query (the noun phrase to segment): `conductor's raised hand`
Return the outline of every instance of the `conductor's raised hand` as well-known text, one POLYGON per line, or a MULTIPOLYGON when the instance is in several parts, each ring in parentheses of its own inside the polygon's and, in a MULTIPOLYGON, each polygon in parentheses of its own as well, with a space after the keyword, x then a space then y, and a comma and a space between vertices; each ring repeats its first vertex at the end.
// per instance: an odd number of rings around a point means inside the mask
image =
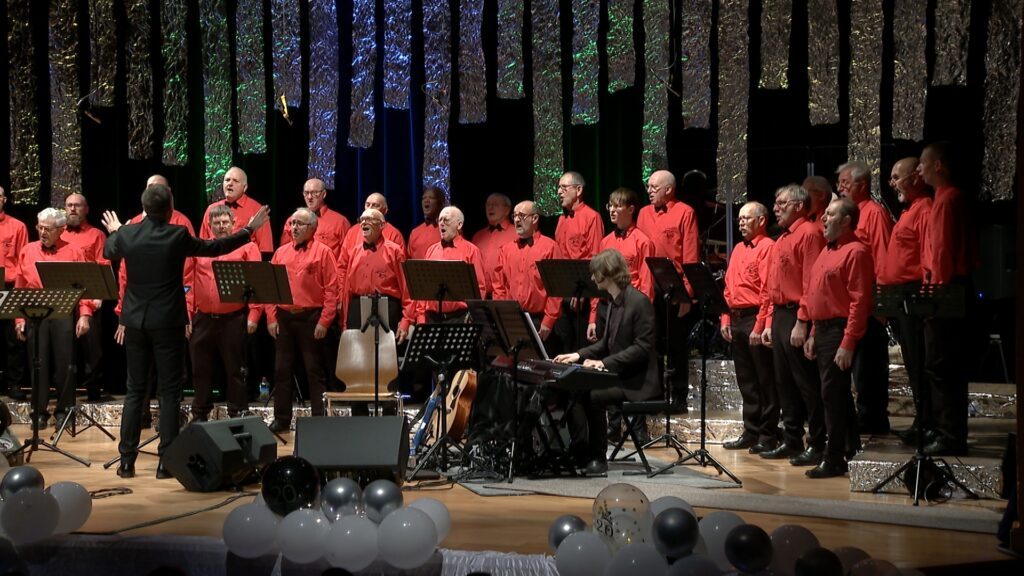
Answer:
POLYGON ((257 230, 264 225, 268 221, 269 211, 269 207, 266 205, 262 205, 259 209, 250 219, 246 227, 255 232, 257 230))
POLYGON ((100 220, 109 233, 115 233, 122 225, 116 213, 112 211, 105 211, 100 220))

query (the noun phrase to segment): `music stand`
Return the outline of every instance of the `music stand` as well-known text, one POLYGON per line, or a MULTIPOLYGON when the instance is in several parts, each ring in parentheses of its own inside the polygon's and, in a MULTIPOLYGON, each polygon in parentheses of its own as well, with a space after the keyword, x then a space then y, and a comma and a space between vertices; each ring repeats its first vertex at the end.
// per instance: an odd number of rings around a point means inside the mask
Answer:
POLYGON ((705 320, 712 315, 717 316, 729 310, 722 292, 705 263, 682 264, 683 271, 696 296, 700 311, 701 333, 703 346, 701 364, 701 421, 700 448, 693 452, 662 468, 651 473, 651 477, 691 460, 704 467, 710 464, 721 474, 725 474, 737 484, 742 485, 740 479, 718 462, 706 449, 706 437, 707 425, 706 410, 707 386, 708 328, 705 320))
MULTIPOLYGON (((926 317, 949 318, 963 317, 965 313, 965 293, 962 286, 925 284, 920 286, 910 285, 876 286, 875 299, 875 313, 889 317, 895 317, 900 315, 926 317)), ((938 480, 953 484, 972 499, 979 499, 977 495, 955 477, 950 466, 945 459, 924 454, 924 431, 919 427, 917 435, 917 444, 914 455, 895 471, 872 488, 871 492, 876 493, 909 470, 914 469, 913 505, 917 507, 922 494, 928 488, 921 486, 922 468, 926 467, 940 476, 938 480)), ((924 411, 931 408, 929 386, 921 385, 915 399, 920 426, 928 421, 924 411)))
MULTIPOLYGON (((259 261, 230 261, 218 260, 211 263, 220 300, 224 303, 240 303, 244 306, 243 310, 248 310, 249 304, 280 304, 289 305, 293 303, 286 266, 259 261)), ((247 355, 242 352, 240 369, 243 382, 247 382, 248 371, 247 362, 247 355)), ((243 352, 247 347, 248 331, 244 330, 242 335, 243 341, 243 352)), ((288 444, 281 434, 273 433, 282 444, 288 444)), ((299 386, 294 386, 297 393, 299 386)))
MULTIPOLYGON (((536 265, 548 297, 556 297, 566 299, 576 299, 577 303, 584 299, 610 299, 610 295, 605 290, 600 290, 592 280, 589 268, 590 260, 554 259, 539 260, 536 265)), ((586 326, 588 319, 585 314, 578 314, 579 343, 585 342, 586 326)))
POLYGON ((377 292, 368 296, 361 296, 359 300, 361 316, 365 316, 359 331, 364 332, 372 326, 374 335, 374 415, 381 415, 379 402, 380 336, 381 331, 387 334, 391 331, 388 318, 389 312, 387 307, 388 297, 377 292), (383 297, 385 305, 381 313, 380 301, 383 297), (369 310, 363 305, 369 303, 369 310))
POLYGON ((462 261, 438 260, 407 260, 402 264, 411 300, 437 300, 438 314, 443 315, 443 301, 463 301, 471 299, 480 299, 479 285, 473 265, 462 261))
MULTIPOLYGON (((119 289, 111 266, 93 262, 47 262, 41 261, 35 263, 44 289, 67 290, 85 290, 80 299, 113 300, 119 299, 119 289)), ((67 429, 72 439, 91 427, 96 427, 113 442, 116 438, 89 414, 81 410, 77 400, 59 424, 56 433, 50 437, 56 447, 67 429), (84 418, 89 423, 79 431, 77 427, 77 416, 84 418)), ((67 377, 69 381, 77 376, 77 348, 73 337, 70 363, 67 377)), ((64 382, 66 387, 70 382, 64 382)))
MULTIPOLYGON (((439 395, 445 401, 452 368, 473 365, 477 358, 477 349, 481 328, 475 324, 425 324, 417 327, 409 344, 402 362, 401 370, 408 370, 418 365, 427 364, 436 372, 436 386, 440 387, 439 395)), ((440 453, 440 472, 448 470, 448 448, 453 447, 461 451, 461 447, 449 438, 447 432, 447 402, 441 401, 441 410, 440 431, 434 444, 418 462, 416 468, 407 476, 411 481, 419 472, 440 453)))
MULTIPOLYGON (((5 319, 23 318, 30 324, 35 333, 33 349, 33 374, 35 383, 39 383, 41 368, 41 360, 39 356, 40 326, 45 319, 71 318, 74 308, 80 300, 84 290, 61 290, 15 289, 6 293, 0 305, 0 318, 5 319)), ((88 468, 91 463, 40 438, 37 425, 32 425, 32 438, 26 440, 22 446, 13 452, 11 456, 25 452, 25 463, 30 462, 32 453, 38 450, 45 450, 57 453, 76 461, 88 468)), ((32 406, 38 400, 35 396, 36 385, 32 387, 32 406)))

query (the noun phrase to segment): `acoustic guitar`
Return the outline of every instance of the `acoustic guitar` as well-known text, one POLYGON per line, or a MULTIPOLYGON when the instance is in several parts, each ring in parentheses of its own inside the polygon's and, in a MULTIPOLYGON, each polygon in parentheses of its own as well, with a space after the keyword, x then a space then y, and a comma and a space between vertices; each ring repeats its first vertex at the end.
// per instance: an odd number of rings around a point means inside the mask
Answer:
POLYGON ((447 436, 453 440, 459 441, 467 431, 473 404, 477 388, 477 375, 476 371, 468 369, 457 372, 452 382, 445 399, 447 414, 447 436))

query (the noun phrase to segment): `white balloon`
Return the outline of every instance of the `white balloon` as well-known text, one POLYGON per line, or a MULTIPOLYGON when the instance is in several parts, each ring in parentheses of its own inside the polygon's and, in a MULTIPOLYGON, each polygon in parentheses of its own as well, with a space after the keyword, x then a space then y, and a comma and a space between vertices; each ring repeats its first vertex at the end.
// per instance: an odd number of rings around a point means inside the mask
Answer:
POLYGON ((681 508, 691 513, 697 519, 697 515, 692 506, 684 500, 675 496, 664 496, 651 501, 650 505, 651 513, 655 518, 661 512, 670 508, 681 508))
POLYGON ((332 524, 329 532, 323 542, 325 559, 332 565, 354 573, 367 567, 378 557, 378 525, 366 518, 356 515, 349 515, 341 517, 332 524))
POLYGON ((611 561, 611 554, 603 539, 593 532, 587 531, 582 531, 571 534, 564 539, 557 549, 555 559, 558 572, 560 576, 595 576, 603 573, 611 561))
POLYGON ((433 522, 426 512, 417 508, 402 507, 385 516, 379 525, 378 536, 379 557, 395 568, 406 570, 422 566, 433 554, 438 541, 437 530, 433 522))
POLYGON ((787 525, 778 526, 771 534, 773 552, 770 570, 778 576, 790 576, 794 574, 797 560, 809 551, 820 547, 819 539, 809 530, 801 525, 787 525))
POLYGON ((330 525, 325 515, 318 509, 303 508, 291 512, 278 524, 277 537, 277 543, 283 555, 290 561, 301 564, 314 562, 323 556, 323 542, 330 529, 330 525))
POLYGON ((449 534, 451 526, 451 515, 445 504, 438 500, 430 497, 425 497, 412 502, 409 506, 424 511, 434 522, 437 533, 437 544, 440 545, 449 534))
POLYGON ((642 543, 628 544, 618 551, 605 570, 605 576, 664 576, 668 568, 668 564, 664 557, 660 555, 653 544, 642 543))
POLYGON ((716 511, 709 514, 699 521, 700 532, 706 544, 708 557, 712 560, 723 570, 729 569, 731 565, 725 554, 725 541, 731 530, 746 523, 741 517, 734 513, 726 511, 716 511))
POLYGON ((67 534, 76 530, 83 526, 90 516, 92 508, 91 496, 87 490, 78 483, 65 481, 56 483, 47 488, 46 492, 52 495, 57 501, 59 508, 59 520, 53 534, 67 534))
POLYGON ((863 550, 855 547, 840 547, 833 550, 833 551, 839 559, 842 565, 843 574, 848 574, 855 564, 865 559, 870 558, 869 554, 863 550))
POLYGON ((52 535, 59 521, 60 509, 54 496, 38 488, 25 488, 7 498, 0 515, 0 524, 8 540, 16 546, 38 542, 52 535))
POLYGON ((228 549, 237 556, 244 558, 257 558, 273 551, 277 536, 279 518, 263 504, 250 503, 235 508, 225 519, 222 530, 222 537, 228 549))
POLYGON ((667 572, 667 576, 720 576, 722 572, 714 561, 704 555, 696 554, 691 555, 680 559, 673 563, 667 572))

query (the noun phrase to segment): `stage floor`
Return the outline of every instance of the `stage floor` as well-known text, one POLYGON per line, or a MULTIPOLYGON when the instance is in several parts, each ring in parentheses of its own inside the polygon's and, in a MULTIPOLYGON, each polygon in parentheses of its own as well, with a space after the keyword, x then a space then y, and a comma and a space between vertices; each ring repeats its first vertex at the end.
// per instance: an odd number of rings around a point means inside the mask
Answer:
MULTIPOLYGON (((116 476, 114 468, 104 469, 102 464, 116 455, 116 444, 95 430, 88 430, 76 438, 63 438, 60 447, 93 462, 89 468, 52 452, 35 452, 31 463, 39 468, 48 484, 64 480, 80 482, 91 492, 127 487, 131 492, 94 500, 93 514, 81 531, 88 533, 118 533, 124 536, 173 534, 220 537, 223 520, 233 507, 251 501, 246 497, 214 510, 202 511, 232 496, 230 492, 202 493, 188 492, 175 480, 155 480, 156 457, 140 455, 135 479, 124 480, 116 476), (193 511, 198 513, 167 522, 126 530, 124 529, 193 511)), ((485 550, 526 553, 547 553, 547 527, 557 515, 571 513, 590 521, 591 499, 534 495, 481 497, 458 485, 417 489, 415 484, 406 484, 407 502, 427 495, 445 502, 452 514, 452 531, 443 546, 450 549, 485 550)), ((769 531, 782 524, 802 524, 814 532, 825 547, 852 546, 863 548, 874 557, 888 560, 902 567, 925 567, 1006 560, 1006 556, 997 551, 995 535, 797 516, 739 512, 744 519, 769 531)), ((763 495, 794 496, 840 502, 853 501, 880 503, 893 506, 910 506, 911 500, 905 495, 851 492, 848 477, 809 481, 804 475, 804 469, 715 446, 708 447, 713 456, 743 480, 742 488, 728 489, 763 495)), ((956 501, 934 505, 967 511, 981 509, 996 512, 1006 507, 1000 500, 956 501)), ((21 439, 30 436, 28 425, 14 425, 13 429, 21 439)), ((676 453, 662 449, 650 453, 665 460, 673 460, 676 453)), ((279 445, 279 454, 290 453, 293 434, 287 433, 288 446, 279 445)), ((711 509, 696 507, 699 515, 707 514, 711 509)), ((712 467, 703 471, 714 476, 712 467)))

